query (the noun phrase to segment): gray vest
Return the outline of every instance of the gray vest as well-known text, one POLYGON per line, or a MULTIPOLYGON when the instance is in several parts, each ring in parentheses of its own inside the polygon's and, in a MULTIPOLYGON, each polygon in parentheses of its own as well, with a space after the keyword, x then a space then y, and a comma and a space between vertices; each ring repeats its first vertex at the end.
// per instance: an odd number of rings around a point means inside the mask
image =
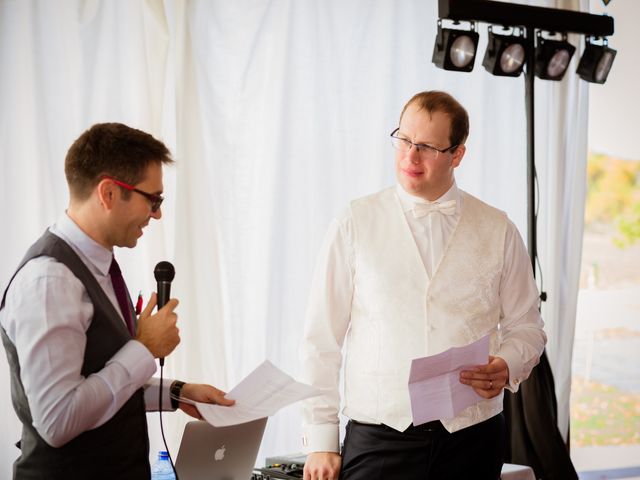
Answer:
MULTIPOLYGON (((150 479, 149 447, 143 391, 139 389, 108 422, 97 428, 84 432, 60 448, 54 448, 47 444, 33 427, 31 413, 21 380, 19 360, 15 346, 9 339, 4 329, 0 329, 10 368, 12 401, 18 417, 24 426, 20 443, 21 455, 14 464, 14 479, 79 479, 83 478, 100 479, 150 479)), ((76 277, 83 283, 94 306, 94 315, 86 334, 86 348, 81 373, 85 377, 99 371, 131 337, 126 327, 114 307, 88 268, 68 244, 47 230, 40 239, 29 249, 13 277, 29 260, 41 256, 50 256, 67 266, 76 277)), ((0 310, 4 308, 8 285, 0 304, 0 310)))

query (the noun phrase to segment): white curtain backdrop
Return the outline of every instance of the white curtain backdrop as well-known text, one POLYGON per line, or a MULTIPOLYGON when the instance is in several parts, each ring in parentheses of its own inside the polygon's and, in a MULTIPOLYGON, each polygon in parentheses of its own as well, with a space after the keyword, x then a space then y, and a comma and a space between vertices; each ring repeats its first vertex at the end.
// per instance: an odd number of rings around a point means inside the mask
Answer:
MULTIPOLYGON (((444 72, 430 62, 436 30, 437 2, 418 0, 239 0, 234 2, 201 0, 67 0, 63 2, 0 0, 0 287, 2 291, 26 249, 64 210, 68 200, 63 171, 64 155, 74 139, 94 122, 119 121, 147 131, 166 142, 178 163, 165 171, 165 200, 162 221, 152 223, 136 249, 117 251, 130 291, 147 295, 154 289, 152 270, 159 260, 172 260, 177 272, 172 293, 178 298, 182 343, 166 361, 165 376, 231 388, 266 357, 293 376, 298 376, 298 347, 314 259, 329 221, 352 199, 394 183, 393 154, 387 135, 396 127, 401 107, 416 92, 428 89, 447 89, 467 107, 472 121, 467 155, 457 173, 458 185, 508 213, 526 239, 526 138, 523 79, 493 77, 480 66, 487 41, 484 24, 480 28, 479 57, 471 74, 444 72)), ((543 312, 550 340, 548 350, 556 378, 562 422, 567 423, 571 357, 581 240, 586 152, 586 85, 575 77, 575 61, 565 80, 559 84, 537 80, 537 161, 540 184, 539 242, 545 286, 550 299, 543 312)), ((270 419, 259 458, 300 451, 298 406, 289 407, 270 419)), ((0 479, 9 478, 20 430, 7 392, 0 399, 0 479)), ((189 418, 180 413, 163 415, 169 445, 176 454, 182 427, 189 418)), ((149 415, 152 456, 160 447, 157 413, 149 415)), ((6 357, 0 355, 0 382, 8 393, 6 357)), ((560 6, 554 1, 532 1, 533 5, 560 6)), ((564 9, 583 3, 573 0, 564 9)))
MULTIPOLYGON (((548 338, 547 351, 554 375, 556 394, 558 401, 558 425, 561 433, 566 439, 569 425, 569 407, 571 383, 571 369, 578 289, 581 264, 586 188, 586 174, 588 118, 588 85, 570 70, 562 83, 538 82, 539 91, 545 96, 537 105, 536 131, 541 133, 536 139, 537 171, 542 193, 539 206, 538 237, 541 269, 538 273, 549 299, 542 305, 542 314, 545 321, 548 338)), ((580 45, 580 37, 571 34, 568 39, 575 45, 580 45)))

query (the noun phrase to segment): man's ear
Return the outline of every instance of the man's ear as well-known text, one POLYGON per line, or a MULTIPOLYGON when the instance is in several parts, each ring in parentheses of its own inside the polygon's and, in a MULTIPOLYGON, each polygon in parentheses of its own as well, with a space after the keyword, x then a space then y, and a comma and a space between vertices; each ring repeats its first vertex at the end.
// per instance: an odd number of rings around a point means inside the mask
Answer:
POLYGON ((100 181, 96 187, 99 203, 107 210, 111 210, 116 200, 117 191, 117 186, 110 180, 105 178, 100 181))
POLYGON ((462 144, 455 148, 453 155, 452 156, 451 167, 455 168, 459 166, 466 152, 466 148, 464 144, 462 144))

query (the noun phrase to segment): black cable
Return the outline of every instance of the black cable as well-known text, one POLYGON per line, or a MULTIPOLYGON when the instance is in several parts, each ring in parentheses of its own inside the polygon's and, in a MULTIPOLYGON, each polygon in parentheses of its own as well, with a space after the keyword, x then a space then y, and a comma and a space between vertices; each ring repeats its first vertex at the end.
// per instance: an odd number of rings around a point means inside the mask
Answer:
MULTIPOLYGON (((534 224, 536 228, 536 236, 537 234, 537 226, 539 206, 540 201, 539 184, 537 175, 537 171, 534 164, 533 169, 534 181, 536 192, 536 203, 534 211, 534 224)), ((543 273, 538 253, 538 249, 536 248, 534 261, 538 269, 540 281, 540 298, 543 302, 547 300, 547 295, 543 288, 543 273)))
POLYGON ((163 406, 162 400, 163 382, 163 365, 161 362, 160 367, 160 373, 159 396, 159 414, 160 426, 161 434, 164 446, 166 451, 173 471, 175 476, 176 480, 180 480, 177 472, 168 447, 167 444, 163 428, 162 416, 163 406))

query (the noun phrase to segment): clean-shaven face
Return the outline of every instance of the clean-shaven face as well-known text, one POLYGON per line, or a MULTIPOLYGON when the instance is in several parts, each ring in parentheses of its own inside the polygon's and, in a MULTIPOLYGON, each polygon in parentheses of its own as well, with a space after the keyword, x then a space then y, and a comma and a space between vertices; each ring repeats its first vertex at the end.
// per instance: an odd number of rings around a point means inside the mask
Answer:
MULTIPOLYGON (((464 144, 457 148, 443 153, 438 153, 436 159, 424 160, 414 145, 409 151, 396 150, 396 172, 399 183, 409 194, 429 200, 435 200, 444 194, 452 186, 454 178, 453 171, 459 164, 464 153, 464 144)), ((416 144, 425 144, 441 150, 451 147, 450 140, 450 133, 451 123, 449 115, 438 111, 431 113, 420 109, 413 104, 407 107, 401 120, 397 136, 407 139, 416 144)))
MULTIPOLYGON (((151 212, 151 203, 146 197, 136 192, 132 191, 128 200, 121 200, 116 208, 115 216, 115 220, 112 226, 112 239, 111 244, 115 246, 132 248, 136 246, 138 240, 143 234, 143 230, 148 224, 151 218, 160 219, 162 214, 160 208, 155 212, 151 212)), ((159 195, 163 192, 162 171, 162 167, 161 163, 150 163, 147 167, 143 180, 134 186, 138 189, 145 192, 159 195)))

